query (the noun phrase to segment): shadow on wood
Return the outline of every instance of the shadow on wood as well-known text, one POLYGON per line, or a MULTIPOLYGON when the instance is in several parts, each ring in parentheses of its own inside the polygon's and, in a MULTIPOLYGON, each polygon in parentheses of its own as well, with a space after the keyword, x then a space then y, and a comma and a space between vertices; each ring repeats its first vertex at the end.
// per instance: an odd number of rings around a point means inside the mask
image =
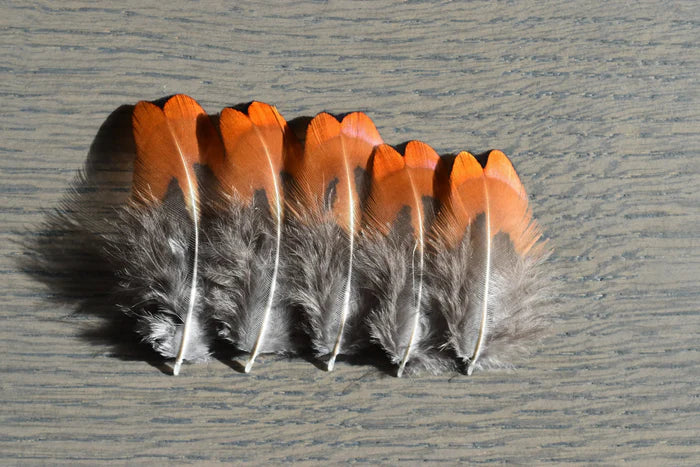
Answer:
POLYGON ((26 233, 21 243, 24 253, 18 260, 20 268, 27 274, 47 287, 53 302, 72 306, 74 313, 99 318, 99 324, 82 330, 81 336, 91 343, 108 347, 115 356, 122 359, 155 362, 161 359, 148 346, 141 344, 132 331, 133 322, 117 310, 111 292, 116 284, 116 278, 103 251, 103 239, 99 236, 110 228, 107 219, 114 217, 115 210, 129 199, 135 150, 131 120, 133 106, 123 105, 110 114, 100 128, 91 145, 84 168, 78 174, 56 209, 47 213, 45 221, 34 231, 26 233))

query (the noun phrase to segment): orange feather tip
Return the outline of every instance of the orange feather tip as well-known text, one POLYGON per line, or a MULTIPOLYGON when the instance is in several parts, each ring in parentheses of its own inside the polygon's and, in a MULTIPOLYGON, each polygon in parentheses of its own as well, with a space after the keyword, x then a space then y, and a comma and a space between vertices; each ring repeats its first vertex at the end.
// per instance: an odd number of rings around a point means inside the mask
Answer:
POLYGON ((372 161, 372 177, 374 181, 381 181, 395 172, 403 169, 405 165, 404 158, 391 146, 387 144, 381 144, 375 148, 375 149, 372 161))
POLYGON ((157 158, 150 159, 149 155, 152 151, 151 147, 159 144, 155 139, 160 131, 164 131, 167 125, 164 113, 161 108, 147 101, 139 101, 134 108, 132 116, 132 122, 133 132, 136 149, 136 157, 133 176, 132 193, 133 198, 142 202, 151 202, 162 199, 165 195, 170 180, 162 180, 155 178, 168 163, 157 158))
POLYGON ((307 128, 306 136, 305 153, 308 153, 316 149, 323 144, 339 136, 340 132, 340 122, 334 117, 327 113, 323 112, 318 114, 312 119, 307 128))
POLYGON ((341 124, 341 131, 346 135, 353 138, 364 141, 371 146, 376 146, 383 143, 383 141, 373 121, 365 114, 361 112, 353 112, 343 117, 341 124))
POLYGON ((436 198, 436 170, 441 160, 439 155, 427 144, 417 141, 410 141, 404 147, 404 156, 391 146, 383 144, 376 148, 372 160, 372 180, 368 202, 365 208, 365 218, 368 223, 385 235, 389 233, 401 210, 407 207, 414 235, 418 235, 432 219, 426 218, 424 202, 426 198, 436 198))
POLYGON ((336 117, 326 112, 321 112, 311 119, 306 132, 306 138, 307 142, 306 147, 310 150, 323 143, 331 140, 341 134, 352 139, 364 142, 373 147, 377 146, 383 143, 382 139, 372 120, 365 114, 361 112, 353 112, 346 115, 339 121, 336 117))
POLYGON ((431 171, 435 171, 441 159, 435 150, 425 143, 413 140, 407 143, 405 147, 403 156, 394 148, 387 144, 381 144, 375 148, 372 163, 372 175, 373 179, 380 181, 394 173, 406 168, 415 169, 426 169, 431 171))
POLYGON ((243 112, 233 108, 226 108, 220 113, 219 126, 225 152, 223 160, 216 164, 212 164, 212 169, 224 192, 247 203, 251 203, 257 191, 263 190, 267 198, 270 209, 276 212, 280 209, 282 192, 281 185, 281 172, 284 167, 284 161, 291 155, 296 158, 301 149, 284 119, 274 106, 258 101, 252 101, 243 112))
POLYGON ((509 158, 501 150, 492 150, 489 154, 484 171, 484 175, 488 178, 497 179, 508 185, 522 198, 527 198, 524 188, 509 158))
POLYGON ((539 237, 539 229, 531 223, 531 215, 525 190, 509 158, 500 150, 493 150, 489 152, 483 168, 476 157, 467 152, 461 152, 456 156, 450 177, 450 192, 448 196, 449 213, 443 221, 445 227, 444 232, 450 245, 455 246, 460 240, 468 225, 480 215, 488 210, 492 236, 501 231, 509 235, 517 252, 523 254, 528 251, 539 237))
POLYGON ((479 179, 483 178, 483 169, 475 157, 470 152, 462 151, 456 156, 450 176, 450 184, 454 189, 467 181, 479 179))
POLYGON ((505 184, 522 198, 527 197, 523 186, 509 158, 501 150, 493 150, 488 153, 485 166, 483 168, 475 156, 465 151, 461 152, 456 156, 450 177, 451 187, 456 188, 467 182, 483 178, 500 181, 505 184))
POLYGON ((136 152, 132 190, 132 198, 146 204, 163 200, 166 196, 172 181, 175 180, 184 198, 187 209, 192 216, 198 216, 199 191, 195 167, 204 164, 218 152, 222 151, 218 135, 209 117, 198 103, 187 95, 177 94, 162 102, 162 107, 150 102, 142 101, 135 106, 132 116, 133 130, 136 152))
POLYGON ((286 126, 286 122, 280 114, 275 106, 259 101, 252 101, 243 108, 226 107, 220 112, 221 118, 235 119, 234 115, 238 115, 247 117, 248 121, 253 125, 265 127, 266 126, 286 126))
POLYGON ((307 128, 303 156, 296 160, 290 158, 286 167, 295 183, 296 208, 319 214, 332 210, 334 218, 343 228, 355 231, 364 196, 365 181, 359 175, 358 170, 364 172, 368 170, 371 156, 376 146, 383 142, 370 118, 359 112, 347 114, 340 121, 333 115, 323 112, 315 116, 310 122, 307 128))
POLYGON ((405 166, 415 169, 427 169, 435 171, 437 166, 440 161, 440 157, 434 149, 424 142, 414 140, 407 143, 404 153, 405 166))
POLYGON ((167 100, 163 108, 165 115, 170 119, 195 119, 199 116, 205 113, 204 109, 192 98, 183 94, 176 94, 167 100))

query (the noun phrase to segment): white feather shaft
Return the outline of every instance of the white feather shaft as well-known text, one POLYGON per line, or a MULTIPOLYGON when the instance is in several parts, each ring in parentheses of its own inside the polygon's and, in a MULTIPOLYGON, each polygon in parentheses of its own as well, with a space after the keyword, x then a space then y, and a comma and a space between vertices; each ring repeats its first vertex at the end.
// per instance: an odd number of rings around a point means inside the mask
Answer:
POLYGON ((280 260, 280 256, 282 229, 282 204, 278 179, 272 160, 268 152, 266 152, 269 166, 274 182, 275 217, 276 223, 276 234, 275 257, 269 293, 266 304, 257 340, 244 369, 245 373, 250 372, 256 358, 260 352, 266 335, 270 316, 273 307, 277 285, 280 260))
MULTIPOLYGON (((415 295, 415 309, 413 313, 413 320, 409 340, 397 372, 397 377, 401 377, 403 373, 405 366, 411 355, 413 348, 418 337, 422 302, 423 286, 424 254, 424 229, 422 212, 418 207, 421 200, 415 190, 413 190, 419 231, 418 240, 413 255, 414 256, 417 249, 419 254, 418 275, 418 282, 415 295)), ((412 271, 416 270, 414 269, 412 261, 412 271)))
POLYGON ((188 309, 183 325, 182 337, 179 349, 173 369, 173 375, 178 375, 183 361, 188 349, 191 328, 193 319, 194 307, 197 297, 199 235, 198 228, 198 219, 199 215, 198 206, 197 195, 194 184, 191 177, 195 174, 191 174, 190 169, 185 158, 182 150, 176 138, 174 138, 178 151, 179 155, 185 171, 192 211, 194 234, 194 248, 192 266, 192 275, 189 298, 188 309))
POLYGON ((491 230, 489 196, 488 189, 484 180, 485 212, 485 249, 484 282, 480 306, 480 323, 478 336, 473 355, 469 360, 466 373, 470 376, 484 346, 488 330, 488 321, 489 293, 491 278, 491 260, 493 244, 491 230))
MULTIPOLYGON (((354 248, 355 224, 355 203, 353 195, 352 173, 350 169, 347 165, 347 158, 345 164, 345 171, 349 205, 349 247, 348 270, 346 283, 340 317, 337 336, 335 344, 327 366, 328 372, 333 370, 336 358, 340 351, 347 318, 349 312, 352 289, 352 281, 354 248)), ((344 145, 342 150, 345 151, 344 145)))

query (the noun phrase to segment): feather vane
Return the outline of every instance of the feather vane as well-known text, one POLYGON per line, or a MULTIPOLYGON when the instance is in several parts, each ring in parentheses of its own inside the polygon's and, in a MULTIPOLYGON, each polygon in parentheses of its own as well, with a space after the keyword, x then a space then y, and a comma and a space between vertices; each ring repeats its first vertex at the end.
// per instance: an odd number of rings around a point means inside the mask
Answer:
POLYGON ((450 178, 450 191, 446 209, 439 222, 439 244, 436 249, 434 291, 448 325, 448 346, 466 366, 467 375, 477 368, 508 366, 507 357, 508 353, 522 351, 521 341, 536 336, 545 326, 542 313, 538 308, 547 287, 547 280, 538 267, 546 257, 546 251, 541 245, 535 245, 540 236, 540 229, 532 219, 525 191, 512 165, 501 151, 491 151, 484 169, 472 154, 463 151, 456 157, 450 178))
POLYGON ((404 157, 388 145, 378 146, 373 157, 370 195, 365 210, 365 227, 361 252, 361 269, 375 297, 373 310, 368 317, 372 336, 388 354, 393 362, 398 365, 397 376, 401 377, 408 361, 421 362, 414 367, 436 368, 440 366, 431 341, 435 336, 436 322, 426 308, 425 288, 426 240, 433 218, 435 169, 441 158, 434 150, 424 143, 413 140, 406 145, 404 157))
POLYGON ((303 308, 309 324, 307 329, 317 356, 327 356, 327 370, 332 370, 338 354, 353 352, 352 328, 356 328, 357 314, 360 308, 356 294, 355 259, 355 241, 359 230, 366 183, 366 172, 369 159, 375 146, 382 142, 373 122, 364 114, 357 112, 346 115, 341 121, 324 112, 312 119, 307 128, 303 158, 290 161, 289 170, 293 180, 293 200, 290 209, 295 215, 290 227, 290 260, 296 269, 292 276, 295 283, 290 300, 303 308))
POLYGON ((298 157, 300 146, 275 108, 260 102, 252 102, 245 113, 227 107, 220 115, 220 128, 225 148, 225 158, 210 165, 224 195, 225 208, 213 223, 205 267, 205 273, 211 285, 208 301, 214 312, 214 318, 223 325, 221 335, 249 354, 244 370, 249 373, 259 353, 290 351, 291 344, 289 338, 291 326, 279 294, 282 264, 281 252, 284 198, 281 175, 286 157, 298 157))
MULTIPOLYGON (((179 339, 179 346, 169 345, 173 349, 177 347, 173 372, 177 376, 184 360, 199 359, 208 345, 206 341, 201 314, 199 268, 199 236, 200 206, 196 167, 205 164, 207 155, 200 145, 198 134, 214 134, 210 120, 201 107, 192 99, 183 95, 175 95, 166 102, 163 109, 148 102, 141 102, 136 105, 133 115, 134 138, 136 145, 136 160, 134 165, 133 198, 138 204, 157 205, 149 211, 131 211, 126 215, 143 226, 154 221, 148 216, 156 216, 156 224, 164 228, 166 224, 187 225, 184 239, 182 235, 168 238, 169 252, 164 256, 172 261, 165 265, 169 270, 175 266, 179 273, 173 276, 181 279, 172 281, 168 288, 176 295, 182 297, 170 312, 176 314, 183 323, 174 326, 175 334, 158 336, 157 340, 179 339), (194 346, 198 352, 191 353, 192 338, 199 340, 194 346), (173 200, 173 184, 177 187, 173 200)), ((155 315, 152 310, 145 313, 146 317, 155 315)), ((156 314, 158 320, 162 322, 164 316, 156 314)))

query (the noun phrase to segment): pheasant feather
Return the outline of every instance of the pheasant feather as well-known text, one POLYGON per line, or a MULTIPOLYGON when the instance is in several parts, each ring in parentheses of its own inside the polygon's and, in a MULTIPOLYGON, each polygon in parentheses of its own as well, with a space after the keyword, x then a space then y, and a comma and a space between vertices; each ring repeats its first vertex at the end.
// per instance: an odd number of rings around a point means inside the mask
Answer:
POLYGON ((365 211, 365 224, 359 262, 369 293, 374 299, 368 319, 372 338, 383 348, 397 368, 397 377, 402 375, 408 363, 412 362, 412 371, 424 368, 434 372, 440 371, 449 361, 440 354, 436 338, 440 335, 441 319, 428 308, 425 292, 426 240, 434 217, 435 199, 434 188, 435 170, 440 158, 434 150, 424 143, 412 141, 406 145, 404 157, 390 146, 382 145, 377 148, 373 157, 371 190, 365 211))
POLYGON ((121 210, 114 225, 116 232, 107 236, 107 252, 117 263, 120 288, 118 292, 122 309, 137 319, 137 332, 163 356, 175 359, 173 373, 177 376, 184 360, 198 361, 208 358, 211 339, 201 300, 201 281, 199 276, 200 232, 200 204, 196 168, 205 164, 208 154, 220 150, 215 130, 201 107, 192 99, 182 94, 170 98, 162 108, 148 102, 139 102, 134 109, 133 124, 136 153, 131 202, 121 210))
POLYGON ((371 120, 362 113, 349 113, 340 122, 329 114, 321 113, 312 120, 307 128, 303 158, 288 161, 287 169, 292 178, 292 195, 289 206, 293 215, 289 223, 288 250, 291 269, 289 298, 292 304, 301 308, 306 318, 307 330, 317 357, 327 359, 327 370, 332 370, 338 355, 353 353, 357 350, 361 307, 361 299, 357 292, 357 277, 355 273, 356 240, 360 227, 361 212, 366 190, 366 172, 369 159, 375 146, 381 143, 381 139, 371 120))
POLYGON ((292 351, 291 334, 292 325, 280 293, 283 259, 281 255, 284 199, 281 174, 285 157, 297 157, 301 149, 284 120, 273 106, 254 101, 247 109, 247 114, 233 109, 225 109, 220 116, 220 128, 225 148, 225 158, 210 164, 223 196, 218 199, 218 207, 213 208, 215 219, 211 225, 205 264, 205 274, 209 284, 208 304, 213 310, 213 318, 221 324, 219 335, 249 355, 244 371, 249 373, 259 353, 286 352, 292 351))
POLYGON ((448 328, 446 347, 451 348, 466 367, 467 374, 471 374, 475 368, 485 368, 509 366, 510 356, 527 350, 526 342, 541 333, 547 327, 543 305, 550 282, 541 265, 548 255, 542 243, 536 243, 541 236, 539 228, 532 218, 525 191, 511 163, 501 151, 491 151, 484 169, 471 154, 464 152, 457 155, 450 177, 450 190, 444 211, 440 217, 434 240, 436 254, 433 262, 432 295, 444 315, 448 328))

